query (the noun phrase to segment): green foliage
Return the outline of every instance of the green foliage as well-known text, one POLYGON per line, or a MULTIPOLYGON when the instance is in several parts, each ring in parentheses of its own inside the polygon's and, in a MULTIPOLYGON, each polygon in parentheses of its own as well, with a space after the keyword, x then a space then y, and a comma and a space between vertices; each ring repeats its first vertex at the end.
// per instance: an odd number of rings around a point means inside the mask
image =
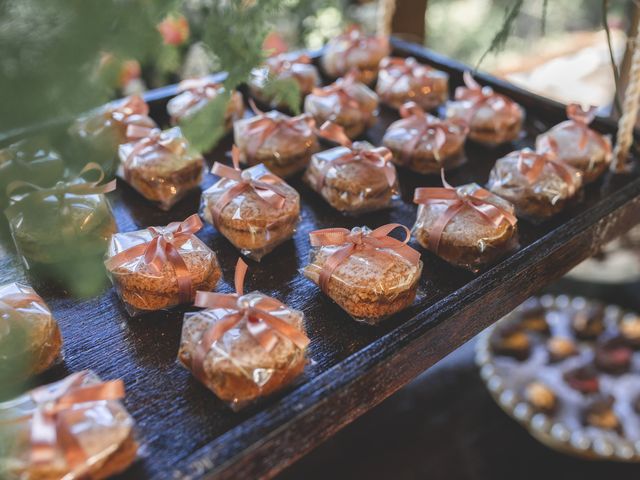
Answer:
POLYGON ((189 140, 191 146, 195 151, 204 152, 211 150, 225 133, 224 116, 230 97, 229 88, 225 92, 217 96, 213 101, 209 102, 201 109, 181 122, 181 127, 184 134, 189 140))
POLYGON ((505 9, 504 21, 498 32, 496 33, 487 49, 480 58, 475 68, 478 69, 484 59, 489 53, 501 50, 505 45, 512 32, 514 24, 519 15, 525 0, 514 0, 511 6, 505 9))
POLYGON ((268 98, 272 98, 276 104, 285 104, 295 115, 299 115, 301 104, 300 100, 301 96, 300 88, 298 82, 291 78, 286 78, 282 79, 269 79, 265 87, 265 94, 268 98))

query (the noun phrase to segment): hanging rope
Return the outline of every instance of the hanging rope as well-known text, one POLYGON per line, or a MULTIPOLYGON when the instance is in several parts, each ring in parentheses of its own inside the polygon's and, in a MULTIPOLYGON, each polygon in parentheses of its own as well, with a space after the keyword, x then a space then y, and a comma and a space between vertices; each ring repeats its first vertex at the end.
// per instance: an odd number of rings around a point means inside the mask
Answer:
POLYGON ((613 154, 613 161, 611 166, 611 170, 618 173, 622 173, 628 171, 630 166, 627 160, 629 151, 633 141, 633 134, 638 114, 640 98, 640 33, 638 33, 633 41, 634 48, 628 85, 625 92, 622 115, 618 123, 617 139, 613 154))
POLYGON ((378 35, 387 36, 391 35, 392 31, 392 22, 395 11, 396 5, 396 0, 379 0, 378 3, 377 27, 377 31, 378 35))

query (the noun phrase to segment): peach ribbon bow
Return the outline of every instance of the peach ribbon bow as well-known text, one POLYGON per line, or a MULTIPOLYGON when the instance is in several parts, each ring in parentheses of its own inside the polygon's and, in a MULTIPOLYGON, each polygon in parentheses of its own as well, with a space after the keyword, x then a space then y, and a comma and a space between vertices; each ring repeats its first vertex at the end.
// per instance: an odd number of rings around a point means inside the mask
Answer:
POLYGON ((126 132, 127 138, 136 142, 133 148, 125 160, 124 165, 126 172, 127 166, 133 158, 140 154, 147 148, 159 148, 164 149, 173 154, 178 155, 182 154, 186 150, 185 143, 182 138, 178 137, 169 136, 159 128, 143 125, 129 125, 126 132))
POLYGON ((192 278, 185 262, 179 252, 179 248, 186 242, 193 238, 194 234, 202 228, 202 222, 197 214, 193 214, 182 222, 173 222, 169 224, 160 231, 153 227, 149 227, 148 230, 154 237, 147 242, 136 245, 121 252, 109 258, 105 261, 106 268, 111 271, 128 262, 142 256, 142 261, 156 274, 160 274, 164 266, 168 263, 174 268, 178 286, 180 303, 186 303, 191 300, 192 292, 192 278))
POLYGON ((551 149, 538 152, 526 148, 518 151, 518 167, 520 171, 527 179, 529 183, 533 183, 539 178, 543 171, 545 165, 550 165, 557 174, 567 185, 572 195, 575 192, 577 187, 574 175, 572 174, 571 169, 565 162, 559 161, 551 149))
POLYGON ((232 180, 236 183, 225 191, 216 202, 212 209, 212 217, 215 225, 218 226, 220 216, 224 207, 236 197, 246 191, 252 190, 257 194, 258 198, 272 207, 278 209, 284 206, 288 194, 281 184, 284 183, 282 179, 270 173, 264 174, 257 179, 253 179, 248 171, 241 171, 239 165, 239 149, 234 145, 232 149, 233 168, 229 167, 218 162, 215 162, 210 173, 227 179, 232 180))
POLYGON ((183 105, 180 111, 171 118, 174 123, 177 117, 178 118, 185 116, 189 110, 203 100, 213 100, 224 86, 220 83, 213 81, 207 77, 202 77, 200 78, 192 78, 181 81, 178 87, 178 92, 183 93, 187 92, 191 94, 191 96, 187 102, 183 105))
MULTIPOLYGON (((585 110, 581 105, 575 104, 569 104, 566 108, 566 113, 569 120, 563 123, 578 130, 581 134, 578 149, 583 150, 586 146, 590 138, 600 144, 607 154, 611 153, 611 144, 599 133, 589 128, 589 124, 596 118, 597 106, 591 106, 585 110)), ((549 136, 544 136, 547 140, 549 148, 555 152, 559 149, 556 140, 549 136)))
POLYGON ((54 460, 58 449, 61 449, 68 464, 72 470, 83 464, 87 460, 87 455, 75 437, 72 429, 72 425, 69 418, 72 410, 83 409, 87 410, 91 408, 91 403, 96 402, 122 399, 125 394, 123 380, 108 381, 85 386, 81 385, 89 372, 83 371, 69 376, 57 385, 41 387, 31 391, 30 396, 36 404, 36 409, 32 417, 31 432, 31 462, 35 464, 47 463, 54 460))
POLYGON ((428 188, 417 188, 414 193, 414 203, 424 205, 443 203, 447 205, 446 209, 430 229, 428 240, 428 249, 437 254, 444 230, 450 221, 464 208, 470 208, 479 214, 482 219, 497 227, 505 220, 515 227, 518 219, 510 212, 492 203, 487 199, 493 194, 483 188, 478 188, 475 192, 467 194, 461 192, 446 181, 443 169, 441 172, 443 187, 428 188))
POLYGON ((197 346, 193 365, 194 371, 199 378, 204 378, 203 363, 213 344, 222 338, 225 333, 236 326, 241 320, 246 319, 247 330, 268 353, 274 348, 280 336, 288 339, 301 349, 306 348, 309 343, 309 339, 301 330, 272 314, 279 309, 287 309, 286 305, 273 298, 265 296, 253 302, 243 299, 244 291, 243 286, 248 266, 240 257, 236 265, 234 281, 236 294, 225 294, 201 291, 197 292, 194 305, 198 307, 212 309, 225 309, 229 312, 204 332, 197 346))
POLYGON ((492 88, 488 86, 482 86, 474 79, 469 71, 464 71, 463 78, 466 87, 457 87, 455 93, 455 99, 461 101, 468 101, 472 104, 465 119, 469 123, 477 111, 480 107, 486 105, 495 111, 499 111, 504 110, 515 115, 519 113, 519 108, 516 103, 502 95, 494 92, 492 88))
POLYGON ((348 74, 329 85, 324 87, 316 87, 312 90, 312 94, 319 97, 337 96, 340 106, 356 109, 360 109, 360 106, 357 100, 349 93, 348 89, 357 82, 357 73, 353 70, 348 73, 348 74))
MULTIPOLYGON (((290 55, 285 53, 272 56, 266 60, 266 64, 270 72, 277 75, 285 71, 292 70, 293 64, 311 64, 312 60, 310 56, 306 54, 301 54, 297 56, 293 57, 290 55)), ((292 71, 292 73, 295 77, 296 72, 292 71)))
POLYGON ((392 75, 394 78, 392 85, 393 86, 405 76, 419 80, 423 86, 432 90, 436 80, 430 74, 433 70, 431 67, 417 62, 415 58, 411 57, 406 58, 398 57, 385 57, 380 63, 380 68, 392 71, 398 75, 392 75))
POLYGON ((311 247, 334 246, 341 247, 328 257, 323 266, 319 276, 319 286, 326 293, 328 289, 328 283, 335 269, 350 256, 357 251, 368 251, 377 253, 382 249, 391 249, 415 266, 419 261, 420 253, 409 246, 410 232, 408 228, 401 224, 393 223, 379 227, 372 231, 361 229, 331 228, 312 231, 309 235, 311 247), (392 231, 399 228, 403 229, 406 237, 401 241, 389 236, 392 231))
POLYGON ((106 110, 105 115, 112 118, 115 122, 124 122, 129 117, 133 115, 140 115, 145 117, 148 116, 149 110, 148 105, 140 95, 133 95, 123 100, 123 101, 112 104, 106 110))
POLYGON ((347 59, 352 52, 358 50, 365 50, 374 49, 379 46, 381 48, 388 49, 389 39, 385 36, 366 35, 357 25, 353 24, 337 37, 337 39, 348 43, 343 52, 337 57, 337 66, 340 71, 344 71, 347 66, 347 59))

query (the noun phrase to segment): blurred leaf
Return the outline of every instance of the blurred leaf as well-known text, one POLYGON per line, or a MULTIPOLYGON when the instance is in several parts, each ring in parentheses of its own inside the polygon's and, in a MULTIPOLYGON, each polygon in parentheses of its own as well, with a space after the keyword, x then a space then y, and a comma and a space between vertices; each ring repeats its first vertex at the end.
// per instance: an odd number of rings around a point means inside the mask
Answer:
POLYGON ((217 96, 194 114, 184 119, 180 125, 185 136, 189 141, 193 149, 203 153, 211 150, 225 133, 225 124, 224 120, 225 114, 230 97, 229 89, 226 90, 217 96))
POLYGON ((301 110, 301 94, 298 82, 292 78, 286 78, 282 79, 269 79, 264 89, 266 97, 273 99, 274 103, 279 104, 285 104, 295 115, 299 115, 301 110))

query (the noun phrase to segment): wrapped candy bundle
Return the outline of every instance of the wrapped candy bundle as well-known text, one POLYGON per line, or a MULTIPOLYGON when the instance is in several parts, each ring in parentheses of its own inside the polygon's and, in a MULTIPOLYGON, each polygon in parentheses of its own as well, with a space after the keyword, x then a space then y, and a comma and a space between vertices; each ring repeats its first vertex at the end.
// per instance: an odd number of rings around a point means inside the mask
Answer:
POLYGON ((277 246, 292 237, 300 216, 300 198, 298 192, 283 180, 270 172, 265 166, 260 164, 242 171, 239 167, 240 150, 234 145, 232 152, 234 169, 216 162, 212 169, 212 173, 222 178, 202 194, 202 217, 212 225, 246 256, 258 261, 277 246))
POLYGON ((108 249, 105 266, 130 316, 168 308, 178 305, 192 302, 197 290, 212 290, 221 277, 221 270, 215 253, 194 235, 202 228, 202 223, 198 215, 193 215, 182 222, 174 222, 164 227, 152 227, 142 230, 113 235, 108 249))
POLYGON ((119 400, 124 397, 124 386, 121 380, 102 382, 92 371, 83 371, 69 376, 62 380, 33 390, 15 399, 0 404, 0 423, 3 433, 0 437, 0 477, 9 480, 61 479, 68 480, 78 480, 85 479, 100 480, 124 471, 135 459, 138 447, 133 435, 134 421, 119 400))
POLYGON ((103 253, 110 237, 117 229, 110 205, 104 194, 115 189, 115 180, 100 186, 105 174, 99 165, 90 162, 78 175, 65 182, 59 182, 51 188, 43 188, 33 184, 22 182, 13 182, 8 188, 11 204, 5 211, 16 247, 26 266, 30 268, 30 262, 48 264, 57 263, 73 258, 84 257, 103 253), (82 176, 92 171, 97 171, 100 175, 96 181, 90 182, 84 180, 82 176), (27 189, 26 193, 15 193, 27 189))
POLYGON ((355 71, 359 80, 366 84, 372 84, 377 76, 380 61, 389 54, 390 48, 388 37, 368 35, 358 28, 354 26, 338 36, 330 40, 326 46, 321 61, 322 68, 328 76, 335 78, 343 76, 351 71, 355 71))
POLYGON ((306 97, 304 107, 305 112, 312 115, 315 119, 317 124, 321 125, 327 121, 333 122, 342 126, 350 139, 358 136, 375 123, 378 113, 378 96, 364 84, 357 81, 354 75, 350 74, 325 87, 314 89, 312 93, 306 97))
POLYGON ((158 203, 161 209, 168 210, 189 192, 197 188, 201 182, 204 170, 204 159, 199 153, 193 152, 178 126, 164 131, 154 128, 136 127, 129 129, 129 136, 134 141, 120 145, 119 150, 120 164, 118 175, 123 178, 136 190, 147 199, 158 203))
POLYGON ((284 177, 290 176, 305 168, 309 162, 311 155, 318 150, 318 144, 315 132, 315 121, 311 115, 305 114, 294 117, 290 117, 275 110, 267 113, 263 113, 253 106, 257 116, 234 122, 234 138, 240 154, 240 162, 252 166, 262 163, 277 176, 284 177))
POLYGON ((384 135, 382 143, 393 152, 393 162, 419 173, 424 174, 438 173, 442 169, 448 170, 459 166, 465 162, 464 146, 468 129, 467 124, 457 119, 447 120, 441 120, 424 112, 422 108, 413 102, 408 102, 400 108, 401 119, 391 124, 384 135))
MULTIPOLYGON (((167 111, 171 118, 174 124, 178 124, 184 119, 193 115, 204 107, 211 101, 224 92, 224 88, 222 84, 213 81, 206 77, 185 80, 180 83, 178 88, 179 94, 168 102, 167 107, 167 111)), ((233 122, 243 117, 244 113, 244 106, 242 96, 238 91, 232 91, 224 115, 225 131, 230 131, 233 125, 233 122)))
POLYGON ((480 266, 494 262, 517 247, 517 220, 514 214, 514 207, 509 202, 473 183, 454 188, 442 177, 444 188, 419 188, 415 190, 414 200, 419 206, 413 231, 417 241, 424 247, 450 263, 476 271, 480 266))
POLYGON ((16 376, 21 376, 20 380, 24 379, 24 375, 32 375, 40 373, 49 368, 60 355, 62 340, 58 325, 44 301, 31 287, 18 283, 11 283, 0 286, 0 353, 0 379, 12 379, 16 376))
POLYGON ((287 306, 275 299, 258 292, 244 294, 243 287, 247 266, 240 258, 236 266, 235 281, 236 294, 224 294, 205 292, 198 292, 195 305, 206 309, 199 312, 185 314, 180 348, 178 356, 180 362, 188 369, 208 388, 235 410, 241 408, 250 402, 281 389, 290 383, 303 372, 306 362, 306 351, 309 341, 304 328, 304 314, 287 306))
POLYGON ((311 161, 304 175, 304 181, 324 198, 332 207, 341 212, 355 214, 386 208, 398 194, 398 182, 395 168, 391 162, 392 154, 388 148, 384 147, 375 148, 366 142, 356 142, 352 144, 338 125, 327 123, 320 128, 322 136, 345 145, 317 153, 311 157, 311 161))
POLYGON ((376 86, 376 92, 382 102, 394 108, 398 109, 405 103, 410 101, 414 102, 424 110, 432 110, 448 100, 448 74, 423 64, 418 63, 414 58, 386 57, 380 63, 380 69, 376 86))
POLYGON ((459 119, 468 123, 470 129, 469 138, 475 141, 489 145, 497 145, 517 139, 520 133, 524 116, 524 111, 517 103, 503 95, 496 93, 489 86, 481 87, 474 79, 468 71, 463 74, 466 87, 457 87, 455 93, 455 101, 449 102, 446 109, 446 117, 459 119))
POLYGON ((551 149, 559 161, 563 162, 581 171, 583 175, 584 184, 591 183, 604 173, 612 159, 611 139, 588 127, 596 115, 597 107, 591 107, 587 110, 583 110, 578 104, 571 104, 566 107, 569 120, 562 122, 536 138, 536 148, 551 149))
POLYGON ((322 288, 320 289, 356 320, 372 324, 378 323, 385 318, 408 307, 414 302, 422 269, 419 253, 407 245, 410 238, 410 231, 401 224, 387 224, 372 231, 366 227, 357 227, 351 230, 340 228, 332 228, 310 232, 311 250, 309 263, 303 270, 304 275, 322 288), (397 228, 401 228, 407 233, 403 242, 387 235, 397 228))
POLYGON ((517 215, 538 219, 547 218, 560 212, 579 193, 582 183, 582 175, 580 171, 559 160, 551 150, 535 152, 529 148, 513 152, 498 160, 492 169, 487 187, 494 193, 514 204, 517 215))
POLYGON ((270 80, 280 80, 293 79, 298 85, 302 101, 320 82, 318 71, 315 66, 311 63, 311 59, 307 54, 291 53, 284 53, 269 57, 263 66, 253 70, 249 83, 249 88, 252 96, 262 103, 268 105, 273 108, 281 108, 285 106, 276 98, 270 93, 267 87, 270 80))

